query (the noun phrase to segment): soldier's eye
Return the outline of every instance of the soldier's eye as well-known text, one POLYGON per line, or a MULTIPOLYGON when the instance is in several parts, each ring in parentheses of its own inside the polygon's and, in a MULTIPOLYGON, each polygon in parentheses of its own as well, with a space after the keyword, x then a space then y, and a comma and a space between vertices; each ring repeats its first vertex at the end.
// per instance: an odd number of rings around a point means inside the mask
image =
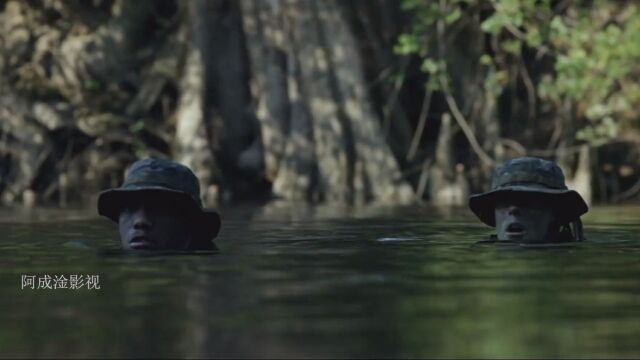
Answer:
POLYGON ((130 213, 134 212, 141 208, 142 207, 142 203, 136 199, 131 199, 131 200, 125 203, 122 210, 127 212, 130 213))
POLYGON ((163 205, 155 207, 154 209, 154 213, 161 216, 165 216, 170 217, 177 218, 181 216, 181 212, 178 207, 167 206, 167 204, 163 204, 163 205))

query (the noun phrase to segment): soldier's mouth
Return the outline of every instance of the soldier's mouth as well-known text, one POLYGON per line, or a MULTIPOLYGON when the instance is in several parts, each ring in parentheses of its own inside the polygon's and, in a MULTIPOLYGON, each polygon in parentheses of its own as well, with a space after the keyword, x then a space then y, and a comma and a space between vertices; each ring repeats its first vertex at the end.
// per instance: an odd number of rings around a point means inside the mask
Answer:
POLYGON ((512 223, 510 224, 509 224, 506 230, 506 234, 511 237, 521 237, 525 234, 526 230, 524 226, 522 224, 518 223, 512 223))
POLYGON ((144 249, 151 249, 155 247, 155 242, 147 237, 146 235, 138 235, 133 237, 130 241, 130 245, 132 249, 137 249, 135 250, 144 249))

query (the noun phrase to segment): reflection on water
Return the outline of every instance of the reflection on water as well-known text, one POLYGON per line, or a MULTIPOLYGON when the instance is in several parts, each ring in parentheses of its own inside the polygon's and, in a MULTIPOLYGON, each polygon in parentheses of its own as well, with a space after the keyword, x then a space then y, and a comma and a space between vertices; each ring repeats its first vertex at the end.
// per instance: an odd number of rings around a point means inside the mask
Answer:
POLYGON ((218 242, 221 253, 196 256, 187 254, 146 255, 117 253, 116 229, 108 221, 77 213, 65 221, 59 212, 33 216, 0 215, 0 324, 0 357, 325 357, 329 356, 350 357, 640 357, 640 246, 638 218, 640 207, 596 208, 585 219, 587 241, 566 247, 526 248, 475 243, 490 233, 488 229, 472 218, 466 210, 443 212, 425 208, 379 209, 351 212, 346 209, 305 208, 233 209, 222 211, 225 221, 218 242), (100 276, 100 290, 21 290, 21 274, 80 274, 100 276))

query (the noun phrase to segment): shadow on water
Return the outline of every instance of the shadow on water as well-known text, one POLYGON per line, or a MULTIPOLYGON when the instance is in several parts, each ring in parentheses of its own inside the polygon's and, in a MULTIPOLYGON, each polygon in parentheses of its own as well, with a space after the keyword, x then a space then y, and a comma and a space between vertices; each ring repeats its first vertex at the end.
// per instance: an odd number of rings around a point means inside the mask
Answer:
POLYGON ((118 250, 115 227, 109 221, 94 218, 89 212, 70 213, 48 212, 26 216, 0 214, 0 284, 3 295, 0 299, 0 356, 7 357, 402 357, 640 357, 637 336, 640 332, 640 247, 638 218, 640 207, 595 208, 585 219, 587 241, 568 246, 533 248, 476 243, 491 232, 462 209, 447 211, 425 208, 373 208, 356 211, 347 209, 273 207, 222 209, 224 224, 218 242, 220 253, 124 254, 118 250), (21 275, 35 275, 36 279, 46 275, 98 275, 100 289, 21 289, 21 275))

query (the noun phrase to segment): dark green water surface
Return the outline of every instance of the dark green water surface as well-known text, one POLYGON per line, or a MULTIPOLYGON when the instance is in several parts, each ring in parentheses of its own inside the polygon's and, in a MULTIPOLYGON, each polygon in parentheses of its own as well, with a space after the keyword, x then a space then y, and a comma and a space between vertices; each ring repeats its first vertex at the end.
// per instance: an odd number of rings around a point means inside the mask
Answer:
POLYGON ((116 226, 87 212, 41 211, 29 214, 0 213, 0 357, 467 357, 640 357, 640 207, 595 207, 584 219, 588 241, 566 247, 544 248, 474 244, 491 232, 464 209, 447 212, 424 208, 371 209, 352 212, 340 209, 306 208, 235 209, 221 210, 224 224, 217 243, 222 252, 208 255, 169 254, 153 256, 117 253, 116 226), (98 275, 101 289, 21 289, 21 275, 98 275))

